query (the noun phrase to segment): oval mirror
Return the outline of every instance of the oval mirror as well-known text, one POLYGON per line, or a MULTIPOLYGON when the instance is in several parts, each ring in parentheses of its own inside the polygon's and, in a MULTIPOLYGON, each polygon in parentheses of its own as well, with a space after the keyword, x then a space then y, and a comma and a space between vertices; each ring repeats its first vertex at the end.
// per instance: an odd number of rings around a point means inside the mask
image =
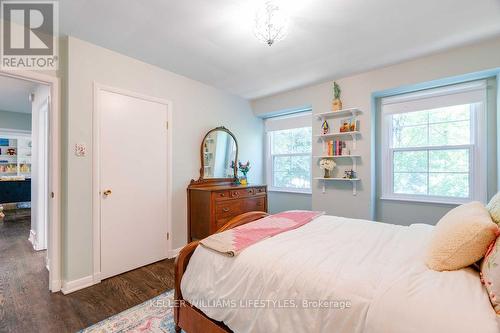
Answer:
POLYGON ((201 157, 202 163, 201 174, 201 178, 206 179, 230 179, 232 180, 237 177, 237 163, 238 147, 236 139, 230 131, 224 127, 218 127, 208 132, 203 141, 201 147, 201 157))

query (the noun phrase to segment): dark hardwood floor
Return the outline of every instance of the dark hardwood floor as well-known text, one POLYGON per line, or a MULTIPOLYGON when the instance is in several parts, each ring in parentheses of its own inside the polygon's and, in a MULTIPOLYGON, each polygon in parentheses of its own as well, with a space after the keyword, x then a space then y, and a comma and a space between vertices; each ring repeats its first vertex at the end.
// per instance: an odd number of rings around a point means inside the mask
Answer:
POLYGON ((75 332, 90 325, 143 302, 174 287, 173 268, 173 260, 167 260, 146 266, 103 281, 99 284, 67 295, 60 293, 49 293, 48 288, 48 272, 45 267, 45 251, 35 252, 28 240, 30 225, 30 218, 24 213, 0 223, 0 332, 75 332))

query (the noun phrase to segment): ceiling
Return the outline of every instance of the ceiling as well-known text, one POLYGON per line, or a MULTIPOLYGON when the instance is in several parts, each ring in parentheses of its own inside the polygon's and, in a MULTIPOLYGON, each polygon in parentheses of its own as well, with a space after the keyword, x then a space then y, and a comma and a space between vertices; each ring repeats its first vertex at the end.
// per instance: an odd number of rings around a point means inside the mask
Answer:
POLYGON ((5 111, 25 113, 32 113, 32 105, 29 99, 29 94, 33 92, 37 85, 36 83, 19 79, 12 78, 5 76, 0 76, 0 110, 5 111))
POLYGON ((60 0, 60 33, 74 36, 250 99, 256 98, 394 63, 494 36, 500 35, 500 0, 306 0, 287 0, 285 4, 290 15, 290 27, 288 36, 285 40, 270 47, 256 40, 252 33, 254 0, 126 0, 88 0, 82 1, 60 0))

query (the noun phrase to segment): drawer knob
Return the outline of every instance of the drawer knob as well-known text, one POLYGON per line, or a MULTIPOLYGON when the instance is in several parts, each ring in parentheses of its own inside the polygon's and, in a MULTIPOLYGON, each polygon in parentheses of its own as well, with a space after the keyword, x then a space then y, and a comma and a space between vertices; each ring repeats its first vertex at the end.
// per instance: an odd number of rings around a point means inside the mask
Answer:
POLYGON ((229 208, 225 207, 224 209, 223 207, 223 212, 228 212, 229 210, 229 208))
POLYGON ((223 197, 225 196, 225 193, 220 193, 220 196, 223 197))

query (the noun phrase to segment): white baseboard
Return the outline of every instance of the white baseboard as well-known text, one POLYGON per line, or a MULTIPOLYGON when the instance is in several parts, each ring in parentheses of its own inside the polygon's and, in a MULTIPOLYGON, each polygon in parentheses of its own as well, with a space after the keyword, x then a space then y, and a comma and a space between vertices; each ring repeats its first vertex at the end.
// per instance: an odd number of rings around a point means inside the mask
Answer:
POLYGON ((29 238, 28 239, 32 245, 34 250, 36 251, 38 246, 37 247, 37 243, 36 232, 34 230, 30 230, 29 238))
POLYGON ((50 291, 54 293, 60 291, 61 289, 61 281, 59 280, 55 280, 53 281, 52 282, 50 287, 50 291))
POLYGON ((101 282, 102 280, 101 276, 101 272, 94 272, 93 277, 94 284, 97 284, 101 282))
POLYGON ((181 248, 174 249, 169 251, 168 257, 169 259, 177 257, 179 253, 182 249, 184 247, 179 247, 181 248))
POLYGON ((46 248, 41 247, 38 241, 38 239, 35 231, 34 230, 30 230, 30 234, 28 239, 32 245, 34 250, 37 251, 47 250, 46 249, 46 248))
POLYGON ((95 284, 94 279, 92 275, 75 280, 63 282, 61 290, 64 295, 68 294, 84 288, 86 288, 95 284))

